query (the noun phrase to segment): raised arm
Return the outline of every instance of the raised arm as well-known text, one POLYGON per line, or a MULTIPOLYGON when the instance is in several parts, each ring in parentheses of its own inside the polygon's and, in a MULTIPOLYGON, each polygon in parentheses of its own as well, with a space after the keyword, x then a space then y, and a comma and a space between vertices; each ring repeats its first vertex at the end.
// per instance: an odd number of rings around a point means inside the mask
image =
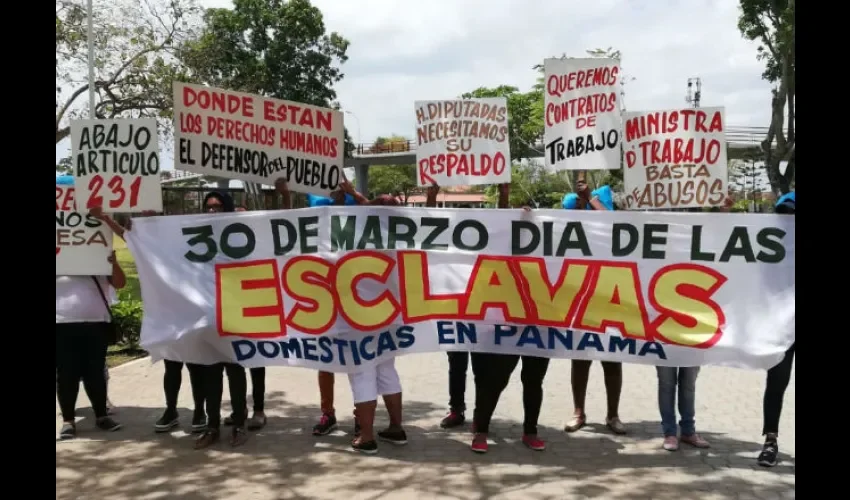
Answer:
POLYGON ((275 188, 278 193, 282 196, 282 210, 290 209, 292 206, 291 197, 291 193, 288 187, 286 180, 282 178, 280 178, 275 181, 275 188))
POLYGON ((428 187, 426 191, 426 198, 425 207, 429 207, 432 208, 437 207, 437 197, 440 189, 438 185, 434 184, 434 185, 428 187))
POLYGON ((510 208, 510 203, 509 199, 510 195, 510 183, 503 183, 498 186, 499 192, 498 202, 497 207, 501 209, 506 208, 510 208))
POLYGON ((117 259, 114 250, 108 258, 109 261, 112 265, 112 271, 111 275, 107 277, 108 281, 113 288, 118 289, 122 289, 126 284, 126 276, 117 259))
POLYGON ((366 205, 370 203, 370 200, 356 190, 350 181, 344 179, 339 185, 343 192, 353 197, 355 201, 358 205, 366 205))

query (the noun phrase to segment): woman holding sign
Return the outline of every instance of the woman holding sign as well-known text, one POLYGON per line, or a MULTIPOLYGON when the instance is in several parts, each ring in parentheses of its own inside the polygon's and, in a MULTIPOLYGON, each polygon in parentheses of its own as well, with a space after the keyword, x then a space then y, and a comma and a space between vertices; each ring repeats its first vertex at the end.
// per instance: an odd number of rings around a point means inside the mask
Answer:
MULTIPOLYGON (((573 359, 571 363, 571 382, 574 405, 574 416, 565 427, 565 432, 575 432, 586 425, 585 403, 590 370, 593 361, 573 359)), ((626 429, 619 417, 618 412, 623 380, 621 363, 617 362, 602 361, 607 398, 607 407, 606 426, 616 434, 626 434, 626 429)), ((613 195, 609 186, 605 185, 591 192, 584 180, 578 180, 576 184, 576 193, 567 194, 564 198, 562 203, 563 209, 594 210, 614 210, 613 195)))
POLYGON ((104 369, 111 318, 110 304, 106 297, 114 294, 113 288, 120 289, 126 285, 126 277, 113 252, 108 258, 111 265, 111 274, 107 276, 56 276, 56 351, 57 397, 60 405, 63 421, 59 439, 76 438, 75 407, 81 379, 94 411, 96 428, 106 431, 116 431, 122 427, 108 415, 106 381, 104 369))

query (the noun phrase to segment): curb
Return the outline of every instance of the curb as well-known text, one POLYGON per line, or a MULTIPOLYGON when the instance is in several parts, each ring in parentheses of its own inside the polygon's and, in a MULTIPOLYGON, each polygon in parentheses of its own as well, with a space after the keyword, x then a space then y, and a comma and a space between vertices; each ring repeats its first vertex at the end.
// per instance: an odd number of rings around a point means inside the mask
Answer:
POLYGON ((113 373, 123 368, 132 366, 141 362, 146 361, 150 364, 150 356, 144 356, 146 357, 139 358, 131 361, 109 369, 110 372, 113 373))

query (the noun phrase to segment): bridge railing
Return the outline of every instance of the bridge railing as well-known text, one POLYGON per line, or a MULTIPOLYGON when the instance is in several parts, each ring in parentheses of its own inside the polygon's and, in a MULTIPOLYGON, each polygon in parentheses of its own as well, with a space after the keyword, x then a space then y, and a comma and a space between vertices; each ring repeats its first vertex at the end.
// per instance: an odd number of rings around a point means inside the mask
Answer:
MULTIPOLYGON (((395 140, 387 141, 355 144, 354 155, 367 156, 400 153, 412 152, 416 150, 416 141, 412 140, 395 140)), ((769 127, 735 126, 728 126, 726 133, 727 143, 744 146, 745 145, 759 146, 766 136, 769 127)))

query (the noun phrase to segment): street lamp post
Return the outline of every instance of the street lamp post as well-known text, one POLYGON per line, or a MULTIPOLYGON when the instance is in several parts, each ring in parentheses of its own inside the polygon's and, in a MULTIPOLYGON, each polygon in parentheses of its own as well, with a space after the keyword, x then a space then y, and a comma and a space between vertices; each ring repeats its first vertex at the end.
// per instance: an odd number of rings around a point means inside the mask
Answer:
POLYGON ((356 121, 357 129, 357 137, 358 149, 362 146, 360 130, 360 124, 359 119, 356 114, 351 111, 345 111, 345 114, 351 115, 355 120, 356 121))

